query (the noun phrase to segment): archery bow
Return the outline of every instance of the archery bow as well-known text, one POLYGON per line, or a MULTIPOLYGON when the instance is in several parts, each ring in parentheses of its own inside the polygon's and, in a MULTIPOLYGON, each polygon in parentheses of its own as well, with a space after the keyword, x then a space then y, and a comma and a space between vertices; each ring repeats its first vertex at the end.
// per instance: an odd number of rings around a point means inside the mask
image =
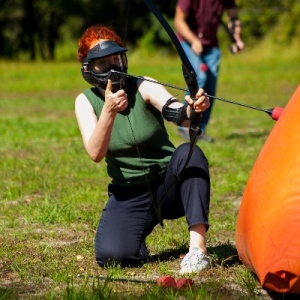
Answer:
MULTIPOLYGON (((279 107, 275 107, 267 109, 260 108, 258 107, 243 103, 215 96, 210 95, 206 93, 204 94, 209 98, 215 99, 218 100, 232 104, 259 111, 267 113, 273 120, 277 121, 279 118, 284 109, 284 108, 279 107)), ((139 79, 145 81, 151 82, 157 84, 158 84, 174 89, 187 92, 189 91, 188 89, 184 88, 174 85, 159 81, 146 78, 142 76, 133 75, 126 73, 114 70, 111 70, 111 73, 117 73, 122 75, 128 77, 139 79)))
MULTIPOLYGON (((176 35, 166 20, 163 16, 158 10, 151 0, 144 0, 145 3, 161 24, 171 39, 180 57, 182 64, 182 69, 183 75, 189 91, 192 99, 195 99, 195 96, 199 89, 198 84, 196 78, 196 74, 193 68, 176 35)), ((187 166, 198 138, 201 133, 201 114, 197 113, 192 108, 190 116, 190 129, 189 127, 190 142, 191 144, 187 159, 183 169, 187 166)))

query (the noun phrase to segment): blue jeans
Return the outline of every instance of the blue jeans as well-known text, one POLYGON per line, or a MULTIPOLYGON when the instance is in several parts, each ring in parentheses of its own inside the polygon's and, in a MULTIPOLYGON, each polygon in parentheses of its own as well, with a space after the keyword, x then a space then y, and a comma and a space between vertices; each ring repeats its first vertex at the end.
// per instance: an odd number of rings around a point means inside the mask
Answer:
MULTIPOLYGON (((208 95, 215 96, 216 92, 217 80, 219 72, 220 61, 221 57, 221 50, 217 47, 205 47, 203 51, 200 55, 195 54, 192 50, 189 43, 183 41, 181 44, 188 58, 196 73, 197 77, 197 81, 200 88, 203 88, 208 95), (203 62, 208 68, 206 72, 200 69, 203 62)), ((202 131, 204 132, 206 128, 209 121, 214 101, 214 99, 210 98, 210 106, 202 115, 202 131)))

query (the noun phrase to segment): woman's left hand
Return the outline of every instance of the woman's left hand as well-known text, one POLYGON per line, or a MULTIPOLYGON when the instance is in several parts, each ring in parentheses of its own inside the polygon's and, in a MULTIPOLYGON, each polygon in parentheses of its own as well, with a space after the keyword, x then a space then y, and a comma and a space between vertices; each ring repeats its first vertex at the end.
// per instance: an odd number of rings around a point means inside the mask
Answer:
POLYGON ((195 96, 196 100, 193 100, 188 94, 185 98, 185 99, 191 108, 192 107, 197 113, 201 113, 204 111, 210 106, 210 102, 209 97, 207 97, 203 89, 200 88, 196 94, 195 96))

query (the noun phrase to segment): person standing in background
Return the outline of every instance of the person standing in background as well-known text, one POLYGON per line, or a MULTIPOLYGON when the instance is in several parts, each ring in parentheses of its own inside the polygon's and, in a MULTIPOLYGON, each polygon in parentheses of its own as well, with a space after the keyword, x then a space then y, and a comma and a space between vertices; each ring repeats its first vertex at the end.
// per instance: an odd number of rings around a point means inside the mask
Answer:
MULTIPOLYGON (((178 0, 174 20, 174 24, 178 38, 197 75, 197 79, 198 85, 206 91, 208 95, 215 96, 221 56, 218 40, 217 33, 223 13, 225 9, 229 18, 228 27, 228 31, 231 36, 231 40, 235 41, 231 48, 231 53, 236 53, 240 51, 244 48, 244 43, 241 38, 241 23, 238 17, 238 12, 235 0, 178 0)), ((210 106, 202 115, 202 133, 199 139, 208 142, 212 142, 215 140, 206 134, 206 129, 211 115, 214 99, 210 98, 210 106)), ((188 129, 179 126, 178 131, 179 135, 185 140, 189 139, 188 129)))

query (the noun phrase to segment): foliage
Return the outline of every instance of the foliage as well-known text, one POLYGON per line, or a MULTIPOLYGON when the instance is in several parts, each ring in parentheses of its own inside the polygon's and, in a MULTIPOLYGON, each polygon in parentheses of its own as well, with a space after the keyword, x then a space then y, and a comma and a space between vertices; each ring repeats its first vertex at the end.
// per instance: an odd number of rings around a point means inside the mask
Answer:
MULTIPOLYGON (((103 1, 81 0, 74 1, 70 0, 1 0, 0 21, 0 57, 36 60, 54 60, 58 55, 56 49, 59 44, 67 43, 71 40, 76 49, 76 41, 86 27, 96 23, 112 26, 127 43, 133 47, 138 45, 148 52, 163 47, 173 50, 172 44, 161 26, 141 0, 119 0, 103 1)), ((271 34, 276 43, 288 44, 299 36, 300 26, 298 21, 299 11, 299 1, 287 0, 236 0, 239 6, 240 18, 243 23, 243 36, 248 46, 255 44, 259 40, 271 34)), ((153 1, 168 20, 172 27, 175 9, 176 0, 170 1, 153 1)), ((225 43, 227 36, 220 34, 221 44, 225 43)))
POLYGON ((291 42, 299 42, 300 32, 299 16, 300 14, 300 1, 293 1, 289 0, 284 3, 283 9, 285 13, 280 13, 278 19, 278 23, 276 27, 272 30, 271 35, 272 39, 277 43, 284 45, 285 47, 289 47, 291 42))
POLYGON ((289 43, 295 38, 299 37, 300 26, 297 20, 299 16, 299 2, 291 0, 266 0, 262 1, 258 0, 239 0, 239 14, 243 24, 243 35, 246 41, 253 43, 257 42, 258 39, 264 38, 272 33, 276 37, 274 41, 278 42, 289 43))

